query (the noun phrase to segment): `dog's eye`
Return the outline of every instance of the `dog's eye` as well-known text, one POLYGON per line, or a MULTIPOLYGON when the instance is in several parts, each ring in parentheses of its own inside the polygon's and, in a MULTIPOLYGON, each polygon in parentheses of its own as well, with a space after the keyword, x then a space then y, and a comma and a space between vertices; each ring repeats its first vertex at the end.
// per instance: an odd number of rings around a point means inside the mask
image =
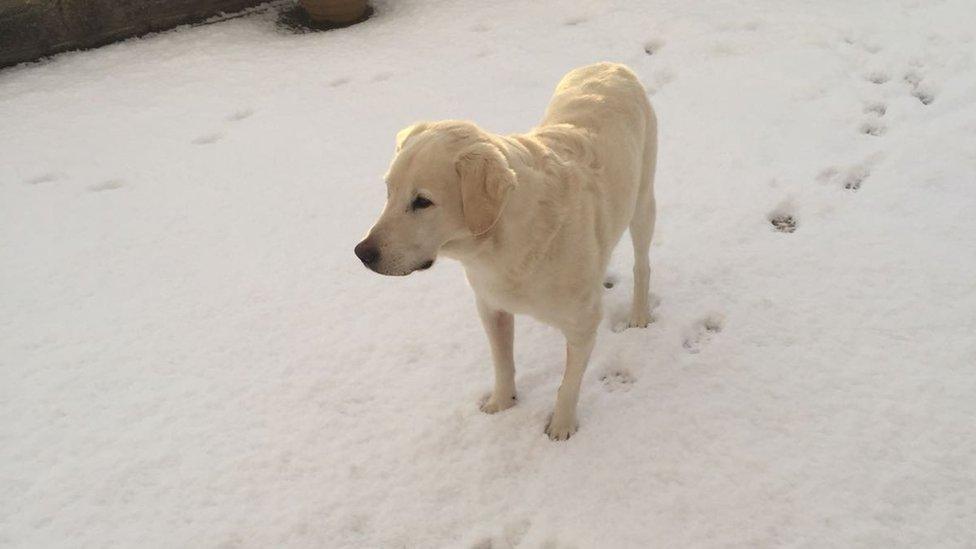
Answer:
POLYGON ((427 208, 434 204, 428 199, 422 196, 417 196, 411 204, 411 210, 417 210, 427 208))

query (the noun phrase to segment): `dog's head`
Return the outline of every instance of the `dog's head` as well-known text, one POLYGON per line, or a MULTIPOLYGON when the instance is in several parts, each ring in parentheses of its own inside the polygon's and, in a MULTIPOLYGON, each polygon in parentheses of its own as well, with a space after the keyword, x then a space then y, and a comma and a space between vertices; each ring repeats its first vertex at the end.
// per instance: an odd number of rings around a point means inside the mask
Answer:
POLYGON ((471 123, 448 121, 433 123, 418 123, 397 133, 395 157, 386 176, 387 198, 385 208, 365 239, 355 247, 355 253, 367 267, 380 274, 400 276, 431 267, 444 244, 458 239, 476 237, 488 233, 498 221, 510 192, 516 185, 516 177, 502 153, 486 134, 471 123))

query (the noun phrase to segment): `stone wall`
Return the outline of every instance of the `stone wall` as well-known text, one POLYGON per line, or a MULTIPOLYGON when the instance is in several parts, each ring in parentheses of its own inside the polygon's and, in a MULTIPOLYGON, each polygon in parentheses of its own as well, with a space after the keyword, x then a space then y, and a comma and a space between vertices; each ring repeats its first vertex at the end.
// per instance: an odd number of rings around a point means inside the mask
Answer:
POLYGON ((232 12, 260 4, 268 0, 0 0, 0 68, 68 50, 92 48, 119 40, 151 32, 164 30, 183 24, 202 20, 222 12, 232 12))

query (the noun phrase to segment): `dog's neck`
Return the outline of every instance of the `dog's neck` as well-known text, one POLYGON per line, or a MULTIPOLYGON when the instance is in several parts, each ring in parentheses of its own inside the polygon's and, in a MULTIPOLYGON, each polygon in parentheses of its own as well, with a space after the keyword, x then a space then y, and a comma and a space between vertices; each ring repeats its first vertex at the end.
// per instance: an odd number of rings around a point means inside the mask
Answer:
POLYGON ((467 270, 498 272, 497 265, 504 265, 509 268, 497 274, 511 281, 521 280, 533 273, 550 248, 566 218, 578 202, 578 183, 571 177, 566 177, 565 172, 571 169, 565 159, 547 145, 546 135, 552 128, 540 128, 526 134, 507 136, 492 136, 492 141, 502 152, 517 177, 517 185, 509 193, 506 203, 496 224, 485 235, 464 237, 448 243, 442 248, 443 255, 459 260, 467 270), (563 182, 557 187, 553 187, 554 182, 563 182), (532 242, 531 246, 524 245, 526 240, 532 242))

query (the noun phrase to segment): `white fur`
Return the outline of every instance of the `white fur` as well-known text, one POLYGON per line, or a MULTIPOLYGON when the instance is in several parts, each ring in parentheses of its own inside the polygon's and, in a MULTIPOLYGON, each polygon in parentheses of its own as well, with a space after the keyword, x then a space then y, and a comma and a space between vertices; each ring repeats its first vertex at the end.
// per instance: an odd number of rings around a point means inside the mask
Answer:
POLYGON ((592 350, 601 316, 602 284, 611 252, 629 225, 634 248, 634 296, 629 325, 644 328, 649 322, 648 290, 650 270, 648 254, 655 220, 653 181, 656 153, 656 119, 644 89, 632 71, 619 64, 601 63, 573 70, 560 81, 541 124, 526 134, 503 136, 488 134, 470 122, 450 121, 417 124, 397 134, 397 152, 386 179, 390 190, 386 208, 362 245, 379 250, 381 259, 369 266, 381 274, 409 274, 441 255, 461 261, 476 296, 478 310, 488 336, 495 372, 494 392, 481 409, 491 414, 515 405, 513 345, 515 314, 528 314, 561 330, 567 341, 566 370, 546 432, 555 440, 567 439, 577 429, 576 408, 582 377, 592 350), (410 205, 418 194, 433 201, 434 207, 412 210, 410 205))

